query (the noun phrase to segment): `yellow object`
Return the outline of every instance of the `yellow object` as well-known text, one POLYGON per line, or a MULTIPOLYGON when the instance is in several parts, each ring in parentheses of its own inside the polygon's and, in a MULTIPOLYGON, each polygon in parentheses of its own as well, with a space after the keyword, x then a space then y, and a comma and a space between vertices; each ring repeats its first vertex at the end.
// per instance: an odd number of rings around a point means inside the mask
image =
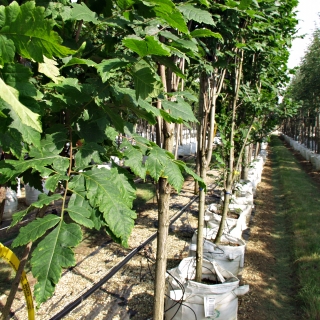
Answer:
MULTIPOLYGON (((22 287, 25 297, 27 305, 28 313, 28 319, 30 320, 34 320, 35 318, 35 314, 33 302, 33 299, 30 288, 25 271, 23 271, 21 277, 20 283, 22 287)), ((16 255, 8 248, 4 246, 0 243, 0 258, 4 258, 11 266, 17 273, 18 267, 19 269, 20 262, 16 255)))
POLYGON ((218 126, 217 123, 215 123, 214 128, 214 138, 216 135, 217 130, 218 126))

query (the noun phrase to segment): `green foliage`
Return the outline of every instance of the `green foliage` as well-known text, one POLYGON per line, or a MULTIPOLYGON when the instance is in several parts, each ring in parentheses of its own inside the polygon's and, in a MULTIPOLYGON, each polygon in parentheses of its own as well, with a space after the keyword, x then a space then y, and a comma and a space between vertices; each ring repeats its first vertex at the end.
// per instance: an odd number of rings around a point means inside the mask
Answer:
POLYGON ((194 115, 192 111, 191 106, 181 98, 177 96, 176 101, 163 101, 162 103, 165 110, 169 110, 171 116, 182 121, 187 121, 196 122, 197 120, 194 115))
POLYGON ((35 129, 41 133, 42 129, 39 120, 39 115, 33 112, 21 103, 18 96, 20 94, 15 89, 9 86, 0 78, 0 93, 2 101, 2 108, 9 107, 14 115, 12 115, 18 117, 21 122, 25 125, 35 129), (6 105, 3 104, 6 103, 6 105))
POLYGON ((190 4, 180 5, 179 9, 188 20, 193 20, 199 23, 204 23, 210 25, 215 25, 215 24, 210 13, 208 11, 197 8, 194 6, 190 4))
POLYGON ((34 293, 38 305, 43 302, 44 302, 53 294, 55 286, 58 282, 61 276, 62 268, 67 268, 73 266, 75 262, 74 254, 72 248, 78 245, 82 238, 82 233, 79 225, 73 223, 67 224, 61 220, 58 227, 53 230, 41 241, 33 252, 31 262, 33 275, 38 281, 35 286, 34 293))
POLYGON ((130 38, 126 38, 123 40, 123 44, 128 48, 137 53, 140 57, 144 57, 149 55, 168 56, 170 55, 170 50, 164 45, 152 36, 146 36, 145 39, 130 38))
POLYGON ((26 58, 34 60, 38 62, 43 62, 43 55, 49 58, 56 57, 63 57, 73 53, 74 51, 62 45, 61 46, 62 40, 57 32, 53 31, 54 24, 54 20, 45 19, 44 12, 44 8, 36 6, 34 1, 28 1, 24 4, 20 6, 14 1, 8 6, 0 6, 0 36, 6 45, 6 51, 3 50, 2 63, 7 62, 13 62, 15 52, 26 58))
POLYGON ((136 99, 140 98, 144 99, 148 97, 156 97, 160 94, 161 90, 161 85, 160 80, 156 73, 151 69, 150 65, 143 60, 136 63, 132 72, 133 80, 135 84, 136 92, 136 99))

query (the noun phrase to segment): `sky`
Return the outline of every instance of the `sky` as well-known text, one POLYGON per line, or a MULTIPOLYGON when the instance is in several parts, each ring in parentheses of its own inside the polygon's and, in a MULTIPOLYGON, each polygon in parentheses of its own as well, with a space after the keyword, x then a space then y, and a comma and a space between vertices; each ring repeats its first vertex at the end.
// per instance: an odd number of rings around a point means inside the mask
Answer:
POLYGON ((288 63, 288 67, 291 68, 298 66, 308 46, 311 42, 313 32, 316 26, 320 27, 320 19, 318 13, 320 13, 320 0, 299 0, 299 4, 296 9, 297 13, 297 18, 299 22, 297 29, 299 29, 298 34, 299 35, 307 34, 304 39, 293 39, 292 47, 290 51, 290 55, 288 63))

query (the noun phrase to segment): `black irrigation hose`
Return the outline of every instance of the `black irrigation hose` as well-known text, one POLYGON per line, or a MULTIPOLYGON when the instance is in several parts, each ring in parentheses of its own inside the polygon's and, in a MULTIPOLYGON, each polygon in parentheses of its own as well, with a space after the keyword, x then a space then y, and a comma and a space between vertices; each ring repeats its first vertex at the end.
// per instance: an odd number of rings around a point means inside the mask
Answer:
MULTIPOLYGON (((140 245, 136 248, 131 251, 123 260, 116 265, 99 281, 83 294, 75 300, 68 305, 62 310, 51 318, 49 320, 59 320, 61 319, 74 309, 98 289, 111 278, 125 265, 142 249, 150 242, 154 240, 157 236, 157 232, 154 233, 140 245)), ((195 195, 192 200, 170 219, 170 225, 174 223, 182 214, 198 197, 198 195, 195 195)))
POLYGON ((123 260, 116 265, 98 282, 78 298, 65 307, 64 309, 50 319, 51 320, 56 320, 61 319, 80 304, 84 300, 87 298, 98 289, 106 282, 112 277, 128 262, 132 259, 135 254, 136 254, 145 246, 150 242, 156 238, 157 234, 157 232, 156 232, 146 240, 139 246, 131 251, 123 260))

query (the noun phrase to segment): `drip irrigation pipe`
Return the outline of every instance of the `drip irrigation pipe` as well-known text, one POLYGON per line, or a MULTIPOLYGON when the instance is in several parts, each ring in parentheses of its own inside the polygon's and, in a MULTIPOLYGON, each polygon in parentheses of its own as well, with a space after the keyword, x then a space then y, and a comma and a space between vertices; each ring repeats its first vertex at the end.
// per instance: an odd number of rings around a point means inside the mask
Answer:
MULTIPOLYGON (((75 300, 68 305, 62 310, 51 318, 49 320, 59 320, 61 319, 74 309, 98 289, 111 278, 125 265, 142 249, 150 242, 154 240, 157 236, 157 232, 155 232, 147 239, 141 244, 130 252, 127 256, 110 270, 106 275, 83 294, 75 300)), ((192 198, 190 202, 186 205, 170 219, 169 226, 175 222, 182 214, 198 197, 198 194, 192 198)))

